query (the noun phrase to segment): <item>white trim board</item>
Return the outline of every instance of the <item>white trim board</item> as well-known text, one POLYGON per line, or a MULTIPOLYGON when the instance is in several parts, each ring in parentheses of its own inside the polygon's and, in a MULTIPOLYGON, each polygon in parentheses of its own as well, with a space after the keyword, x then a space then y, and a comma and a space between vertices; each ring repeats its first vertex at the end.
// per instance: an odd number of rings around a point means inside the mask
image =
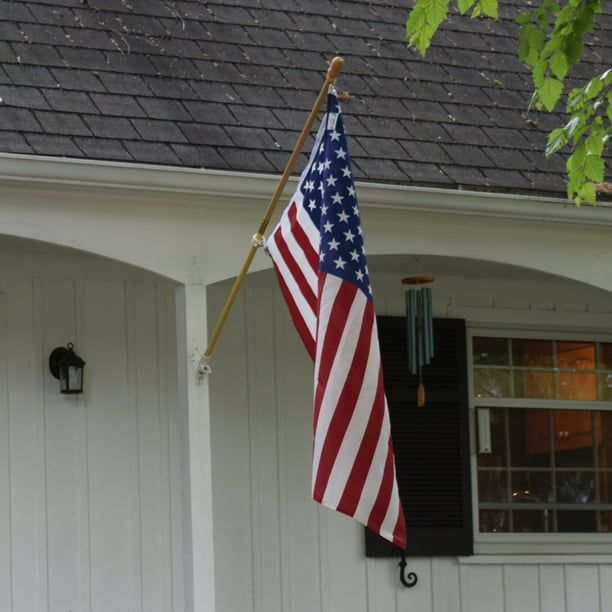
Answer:
MULTIPOLYGON (((0 182, 7 184, 25 184, 38 187, 55 185, 116 190, 135 190, 141 192, 182 195, 177 204, 193 196, 218 203, 220 199, 237 203, 265 203, 275 191, 279 176, 260 174, 156 165, 136 164, 0 153, 0 182)), ((567 199, 548 197, 371 183, 357 182, 360 203, 363 208, 378 208, 435 214, 472 216, 591 225, 612 226, 612 203, 600 203, 595 207, 584 206, 579 208, 567 199)), ((284 191, 287 198, 295 187, 295 176, 284 191)))

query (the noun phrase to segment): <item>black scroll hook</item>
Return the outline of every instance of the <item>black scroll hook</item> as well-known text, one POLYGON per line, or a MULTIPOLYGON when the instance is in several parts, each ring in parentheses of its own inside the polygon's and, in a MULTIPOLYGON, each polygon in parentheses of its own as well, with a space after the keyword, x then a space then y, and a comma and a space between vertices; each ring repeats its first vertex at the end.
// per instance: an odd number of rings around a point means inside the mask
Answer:
POLYGON ((407 564, 406 555, 405 551, 401 551, 400 556, 399 566, 400 570, 400 580, 403 585, 408 588, 414 587, 418 583, 418 578, 415 572, 409 572, 406 576, 406 570, 407 564))

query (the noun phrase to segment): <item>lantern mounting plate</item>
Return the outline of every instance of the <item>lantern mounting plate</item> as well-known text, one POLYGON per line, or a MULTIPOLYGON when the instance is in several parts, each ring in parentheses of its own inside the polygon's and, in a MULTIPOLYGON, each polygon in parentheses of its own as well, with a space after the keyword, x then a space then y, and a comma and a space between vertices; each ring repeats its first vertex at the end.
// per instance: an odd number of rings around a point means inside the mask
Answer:
POLYGON ((56 347, 51 353, 49 357, 49 367, 52 374, 55 378, 59 380, 60 376, 59 368, 59 364, 62 359, 66 354, 70 352, 69 348, 63 347, 56 347))

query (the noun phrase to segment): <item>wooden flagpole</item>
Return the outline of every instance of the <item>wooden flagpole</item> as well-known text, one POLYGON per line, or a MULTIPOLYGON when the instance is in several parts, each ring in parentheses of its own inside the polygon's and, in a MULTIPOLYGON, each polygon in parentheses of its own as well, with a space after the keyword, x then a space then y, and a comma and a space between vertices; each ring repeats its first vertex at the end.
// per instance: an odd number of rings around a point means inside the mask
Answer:
POLYGON ((344 65, 344 59, 336 56, 331 62, 324 83, 312 108, 302 131, 267 208, 256 233, 253 237, 251 246, 248 252, 244 263, 234 283, 209 339, 207 347, 203 354, 198 367, 198 373, 202 375, 211 371, 207 363, 211 356, 230 311, 247 274, 257 249, 264 245, 264 233, 268 226, 277 204, 292 172, 327 94, 329 86, 336 80, 344 65))

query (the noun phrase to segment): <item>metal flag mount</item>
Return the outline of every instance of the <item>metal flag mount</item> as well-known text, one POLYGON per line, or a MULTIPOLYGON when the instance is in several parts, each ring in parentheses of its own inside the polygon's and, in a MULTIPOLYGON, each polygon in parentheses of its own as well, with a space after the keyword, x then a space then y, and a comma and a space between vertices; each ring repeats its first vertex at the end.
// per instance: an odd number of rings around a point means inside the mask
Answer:
POLYGON ((406 301, 406 315, 408 350, 408 364, 410 375, 419 375, 419 384, 417 394, 417 404, 419 408, 424 407, 426 400, 425 388, 422 382, 422 367, 429 364, 434 354, 433 331, 432 293, 430 288, 421 286, 433 282, 433 276, 411 276, 401 280, 402 284, 411 285, 415 287, 407 290, 405 295, 406 301))

